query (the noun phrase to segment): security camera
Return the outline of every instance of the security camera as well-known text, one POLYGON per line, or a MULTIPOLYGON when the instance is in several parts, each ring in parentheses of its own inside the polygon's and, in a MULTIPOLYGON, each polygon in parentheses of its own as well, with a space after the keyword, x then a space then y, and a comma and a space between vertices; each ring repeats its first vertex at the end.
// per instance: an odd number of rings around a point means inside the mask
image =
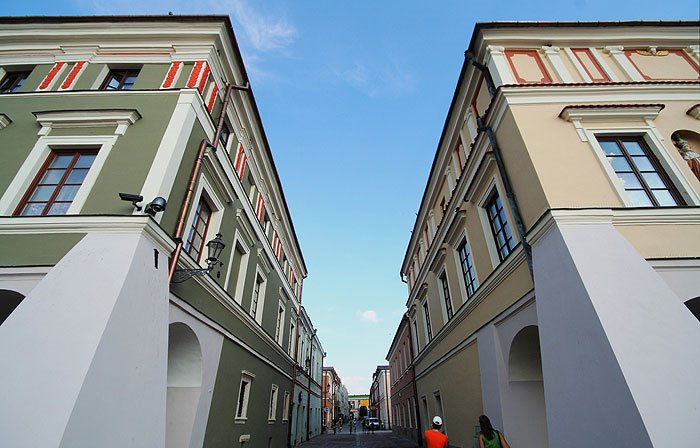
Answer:
POLYGON ((167 203, 166 199, 160 197, 156 197, 153 201, 146 205, 144 212, 154 217, 156 213, 162 212, 166 209, 167 203))
POLYGON ((142 207, 138 205, 138 203, 143 201, 143 196, 139 195, 126 193, 120 193, 122 192, 118 193, 121 200, 131 202, 136 209, 137 211, 141 211, 142 207))

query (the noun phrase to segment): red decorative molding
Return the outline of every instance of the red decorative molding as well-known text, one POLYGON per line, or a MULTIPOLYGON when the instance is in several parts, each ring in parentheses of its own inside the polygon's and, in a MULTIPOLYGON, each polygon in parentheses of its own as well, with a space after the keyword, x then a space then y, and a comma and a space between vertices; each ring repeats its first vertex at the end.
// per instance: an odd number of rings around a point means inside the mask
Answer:
POLYGON ((210 113, 212 112, 219 89, 217 84, 215 83, 214 83, 208 102, 207 108, 210 113))
MULTIPOLYGON (((638 65, 634 61, 630 56, 638 50, 624 50, 625 55, 630 62, 637 70, 645 80, 663 81, 667 81, 674 80, 674 78, 653 78, 644 73, 638 65)), ((698 75, 698 79, 700 79, 700 68, 689 56, 685 51, 678 49, 663 49, 662 51, 667 51, 670 53, 676 54, 680 56, 695 70, 698 75)), ((662 58, 662 55, 657 57, 662 58)))
POLYGON ((80 61, 75 63, 75 64, 62 84, 61 83, 60 89, 65 90, 70 88, 83 68, 87 62, 85 61, 80 61))
POLYGON ((64 62, 59 62, 54 64, 52 68, 40 84, 37 90, 44 90, 48 89, 55 78, 58 74, 63 68, 67 64, 64 62))
POLYGON ((585 48, 577 49, 570 49, 574 55, 578 60, 581 65, 593 82, 606 82, 611 80, 609 78, 589 49, 585 48), (599 72, 599 76, 594 76, 588 69, 586 65, 580 56, 579 53, 587 55, 589 59, 593 64, 599 72))
POLYGON ((206 85, 208 77, 209 77, 210 70, 209 65, 205 63, 204 69, 201 78, 197 87, 201 95, 202 94, 206 85))
POLYGON ((171 65, 169 70, 162 84, 161 88, 170 88, 173 84, 182 64, 182 61, 174 61, 171 65))
POLYGON ((522 84, 533 83, 552 83, 552 80, 545 67, 537 51, 538 50, 506 50, 505 53, 506 58, 517 81, 522 84), (528 81, 521 77, 520 76, 513 62, 512 57, 519 54, 526 55, 535 59, 537 65, 543 77, 538 81, 528 81))
POLYGON ((187 88, 192 88, 197 86, 198 80, 204 64, 205 64, 205 61, 197 61, 194 66, 191 73, 186 85, 187 88))

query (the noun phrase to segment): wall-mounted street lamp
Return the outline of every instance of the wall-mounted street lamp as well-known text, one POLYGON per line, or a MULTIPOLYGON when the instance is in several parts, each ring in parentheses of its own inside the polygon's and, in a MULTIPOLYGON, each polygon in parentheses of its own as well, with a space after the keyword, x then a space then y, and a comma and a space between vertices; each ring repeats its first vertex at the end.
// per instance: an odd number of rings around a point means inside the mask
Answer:
POLYGON ((180 269, 176 270, 172 279, 173 284, 183 282, 194 276, 202 276, 210 272, 219 261, 219 258, 223 250, 226 246, 222 239, 222 235, 218 232, 215 238, 207 243, 207 247, 209 256, 206 260, 207 266, 206 268, 194 269, 180 269))

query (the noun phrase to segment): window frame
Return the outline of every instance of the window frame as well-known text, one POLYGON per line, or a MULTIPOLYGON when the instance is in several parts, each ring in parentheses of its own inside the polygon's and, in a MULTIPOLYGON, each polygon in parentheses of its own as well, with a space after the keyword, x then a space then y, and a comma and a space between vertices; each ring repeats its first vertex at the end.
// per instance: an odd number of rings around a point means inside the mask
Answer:
POLYGON ((245 423, 248 418, 247 413, 249 401, 252 390, 252 386, 255 376, 253 373, 246 370, 241 371, 241 378, 239 388, 239 392, 236 401, 237 405, 235 415, 235 423, 245 423), (244 383, 248 386, 243 390, 244 383))
POLYGON ((432 328, 430 316, 430 312, 429 305, 427 297, 421 303, 423 309, 424 321, 424 328, 426 339, 426 346, 432 341, 433 337, 432 332, 432 328))
POLYGON ((197 205, 194 209, 194 215, 190 222, 189 230, 183 246, 184 251, 186 252, 195 259, 197 263, 201 263, 207 237, 211 223, 214 210, 213 209, 204 195, 200 195, 197 205), (193 247, 191 237, 193 238, 195 233, 199 233, 199 227, 198 225, 201 218, 200 208, 203 204, 208 209, 208 213, 204 227, 204 228, 201 234, 201 241, 198 249, 196 249, 196 257, 192 252, 193 247))
POLYGON ((269 407, 268 414, 268 423, 273 423, 276 421, 277 405, 278 391, 279 389, 277 385, 273 384, 272 383, 271 387, 269 407))
POLYGON ((258 266, 256 269, 256 274, 254 278, 253 291, 251 297, 251 301, 249 310, 249 314, 254 320, 260 324, 262 324, 262 318, 264 307, 267 277, 266 277, 258 266), (253 303, 257 304, 254 311, 253 309, 253 303), (257 282, 259 278, 261 281, 257 282))
MULTIPOLYGON (((671 178, 664 169, 657 157, 642 135, 602 135, 596 134, 595 139, 607 162, 610 166, 619 184, 621 192, 624 194, 626 203, 631 203, 628 191, 618 173, 607 158, 601 144, 603 142, 612 142, 616 143, 622 154, 625 160, 632 170, 632 172, 641 186, 647 197, 652 203, 651 208, 672 207, 684 206, 687 205, 684 199, 671 178), (633 159, 624 143, 627 141, 633 141, 639 144, 647 159, 654 169, 656 174, 660 177, 667 190, 676 203, 675 205, 665 206, 659 204, 651 189, 636 163, 633 159)), ((635 207, 644 207, 646 206, 632 205, 635 207)))
MULTIPOLYGON (((221 224, 224 206, 223 203, 215 193, 214 195, 214 189, 206 174, 202 172, 193 196, 199 204, 199 198, 203 196, 207 199, 208 204, 212 210, 211 219, 207 232, 204 236, 205 244, 213 238, 215 234, 219 232, 221 224)), ((188 213, 187 222, 191 224, 193 222, 196 210, 196 207, 191 207, 188 213)), ((206 256, 196 262, 201 266, 207 267, 206 256)))
POLYGON ((506 260, 513 251, 517 243, 512 230, 509 225, 510 223, 508 220, 510 217, 507 212, 506 206, 498 189, 493 188, 487 196, 481 207, 485 212, 488 226, 491 236, 491 240, 494 245, 496 254, 501 263, 506 260), (505 222, 498 209, 492 218, 490 210, 493 202, 494 205, 500 203, 500 209, 505 217, 505 222), (504 232, 505 242, 503 246, 499 246, 498 239, 498 233, 504 232), (497 230, 494 225, 497 217, 501 226, 497 230), (503 254, 502 248, 507 248, 507 253, 503 254), (508 230, 509 239, 505 234, 508 230))
POLYGON ((465 232, 456 248, 456 256, 462 275, 463 282, 461 286, 467 300, 474 296, 479 286, 478 278, 470 243, 465 232), (462 257, 463 248, 467 249, 465 258, 462 257), (470 266, 465 266, 465 261, 470 262, 470 266))
POLYGON ((284 333, 284 327, 283 323, 285 318, 286 312, 286 308, 282 300, 279 300, 277 320, 275 330, 275 339, 278 345, 282 346, 283 339, 284 333))
POLYGON ((97 148, 97 156, 65 215, 75 215, 80 213, 88 196, 95 184, 104 164, 119 136, 114 134, 106 136, 43 136, 38 139, 5 191, 0 198, 0 215, 12 215, 49 156, 53 150, 67 148, 97 148))
POLYGON ((442 303, 442 307, 444 322, 446 325, 454 316, 454 309, 451 296, 449 289, 449 283, 447 273, 444 267, 443 268, 437 277, 439 284, 439 293, 442 303))
POLYGON ((108 71, 100 85, 98 90, 105 91, 126 91, 133 90, 133 86, 138 78, 143 67, 134 68, 134 67, 117 68, 113 67, 108 67, 108 71), (114 89, 109 89, 108 87, 113 78, 113 74, 118 72, 124 72, 125 76, 118 82, 118 87, 114 89), (136 72, 135 78, 136 78, 133 84, 131 84, 130 88, 124 89, 123 86, 125 85, 124 81, 128 76, 130 72, 136 72))
POLYGON ((250 254, 251 250, 247 240, 242 235, 238 228, 236 229, 229 258, 227 265, 227 271, 224 283, 224 289, 228 290, 229 285, 232 279, 235 279, 235 288, 232 295, 234 299, 238 304, 242 303, 244 294, 246 273, 247 273, 250 254), (235 258, 239 255, 238 246, 243 250, 240 254, 240 265, 237 273, 233 271, 235 258))
POLYGON ((11 70, 3 69, 4 72, 0 78, 0 88, 6 81, 6 80, 12 76, 25 75, 23 78, 17 77, 13 80, 10 87, 5 87, 5 90, 0 89, 0 94, 15 93, 24 86, 24 84, 31 74, 34 68, 30 69, 19 69, 11 70), (21 83, 18 85, 16 84, 21 83))
POLYGON ((285 390, 284 397, 283 406, 283 410, 282 421, 285 422, 289 420, 290 395, 290 392, 285 390))
POLYGON ((99 151, 99 147, 85 147, 81 148, 51 148, 47 158, 37 173, 17 205, 12 215, 15 216, 62 216, 67 215, 78 192, 82 186, 97 158, 99 151), (31 197, 54 161, 60 155, 66 154, 72 154, 72 159, 68 166, 56 185, 54 190, 47 201, 43 211, 40 215, 23 215, 21 214, 26 205, 30 202, 31 197), (75 167, 75 164, 81 155, 95 155, 95 158, 88 169, 88 172, 81 182, 74 198, 70 201, 70 205, 64 214, 49 215, 48 212, 53 204, 57 202, 56 200, 59 193, 62 188, 75 167))

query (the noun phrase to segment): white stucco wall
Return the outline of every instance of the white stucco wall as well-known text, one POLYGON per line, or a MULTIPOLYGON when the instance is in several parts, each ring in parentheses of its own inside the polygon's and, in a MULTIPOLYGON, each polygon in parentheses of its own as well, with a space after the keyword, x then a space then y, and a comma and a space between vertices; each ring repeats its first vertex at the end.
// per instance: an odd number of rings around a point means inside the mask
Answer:
POLYGON ((550 447, 582 448, 593 446, 693 446, 700 438, 700 406, 700 389, 696 386, 700 369, 700 326, 673 291, 620 233, 610 224, 559 224, 551 228, 533 247, 537 309, 540 332, 550 447))
POLYGON ((154 267, 154 243, 142 233, 89 233, 34 287, 23 302, 0 328, 0 360, 13 367, 0 369, 0 409, 11 410, 0 419, 0 447, 61 447, 90 446, 110 447, 141 446, 164 447, 165 419, 165 383, 167 339, 167 302, 168 292, 166 251, 160 246, 160 270, 154 267))

